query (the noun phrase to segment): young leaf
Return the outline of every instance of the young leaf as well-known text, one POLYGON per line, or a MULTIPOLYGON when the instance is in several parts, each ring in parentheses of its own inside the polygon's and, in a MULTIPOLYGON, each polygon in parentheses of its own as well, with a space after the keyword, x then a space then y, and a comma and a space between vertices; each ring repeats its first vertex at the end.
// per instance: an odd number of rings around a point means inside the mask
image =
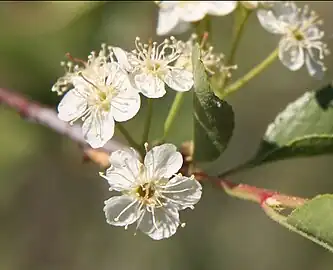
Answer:
POLYGON ((333 195, 328 194, 326 195, 320 195, 311 200, 307 202, 302 206, 296 209, 287 217, 286 222, 297 230, 296 232, 303 234, 306 234, 306 237, 323 246, 333 252, 333 195))
POLYGON ((210 85, 208 77, 206 73, 205 68, 200 58, 200 49, 198 44, 193 47, 192 56, 192 62, 194 77, 194 88, 193 103, 194 107, 193 111, 194 123, 194 160, 199 162, 212 161, 219 157, 220 155, 225 149, 232 135, 234 127, 234 114, 231 106, 226 102, 216 97, 210 85))
POLYGON ((286 109, 277 116, 273 123, 269 125, 263 139, 255 158, 250 163, 253 167, 268 162, 289 158, 304 156, 310 156, 333 153, 333 89, 331 84, 319 90, 308 92, 294 102, 288 105, 286 109))

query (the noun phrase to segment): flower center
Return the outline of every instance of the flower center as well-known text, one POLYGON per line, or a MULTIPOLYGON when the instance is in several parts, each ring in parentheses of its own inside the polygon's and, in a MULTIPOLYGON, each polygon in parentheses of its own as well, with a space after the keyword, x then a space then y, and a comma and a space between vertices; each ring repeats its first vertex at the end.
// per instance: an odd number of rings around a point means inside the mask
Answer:
POLYGON ((97 99, 99 99, 95 102, 100 106, 101 109, 105 111, 109 111, 111 107, 110 100, 112 97, 114 90, 112 87, 103 87, 106 88, 105 91, 98 89, 97 90, 97 99))
POLYGON ((174 37, 170 37, 170 39, 165 39, 162 43, 158 45, 157 42, 153 42, 150 40, 148 44, 144 44, 140 42, 140 37, 136 37, 135 43, 136 49, 131 53, 138 59, 136 64, 143 72, 147 73, 151 73, 154 75, 162 75, 165 71, 169 69, 169 64, 177 59, 180 55, 179 46, 177 41, 174 37))
POLYGON ((142 185, 141 185, 137 188, 136 193, 143 199, 149 199, 153 197, 155 193, 155 189, 153 185, 146 183, 142 185))
POLYGON ((107 95, 106 92, 99 91, 97 95, 98 95, 100 102, 102 103, 107 99, 107 95))
POLYGON ((97 106, 104 111, 110 111, 111 106, 110 102, 113 96, 115 95, 116 91, 111 85, 97 84, 94 83, 88 79, 81 73, 80 72, 80 76, 89 84, 90 84, 93 90, 91 94, 89 99, 90 101, 89 103, 94 106, 97 106))
POLYGON ((148 59, 146 61, 146 67, 148 71, 154 74, 159 74, 162 70, 162 63, 159 61, 148 59))
POLYGON ((303 41, 305 38, 304 34, 303 33, 303 32, 298 29, 297 29, 293 31, 292 32, 292 33, 294 37, 297 41, 303 41))

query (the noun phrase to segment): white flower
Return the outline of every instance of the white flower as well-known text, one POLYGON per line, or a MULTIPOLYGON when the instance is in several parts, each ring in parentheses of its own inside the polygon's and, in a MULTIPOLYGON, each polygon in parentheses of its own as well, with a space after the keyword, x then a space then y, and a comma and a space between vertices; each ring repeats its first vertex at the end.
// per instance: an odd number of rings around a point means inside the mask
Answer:
MULTIPOLYGON (((217 72, 221 73, 225 73, 227 76, 231 76, 230 70, 238 67, 234 65, 232 66, 226 66, 224 63, 224 54, 217 54, 213 52, 214 48, 207 43, 207 35, 204 35, 200 45, 201 53, 201 59, 203 64, 208 72, 212 75, 217 72)), ((179 47, 182 53, 180 57, 177 60, 175 64, 176 67, 183 67, 192 73, 192 60, 191 58, 193 46, 197 43, 198 39, 197 34, 192 34, 190 38, 187 42, 179 42, 179 47)))
POLYGON ((183 162, 182 155, 176 151, 176 147, 171 144, 164 144, 153 148, 146 154, 143 165, 136 157, 133 149, 133 154, 121 150, 111 153, 110 160, 111 167, 106 171, 106 175, 101 174, 108 182, 110 186, 110 190, 115 190, 122 193, 122 195, 112 197, 106 201, 104 209, 107 222, 112 225, 119 226, 127 226, 137 221, 136 229, 139 229, 153 239, 158 240, 169 237, 176 233, 177 228, 181 223, 179 217, 178 211, 187 208, 193 209, 195 204, 200 200, 202 191, 200 183, 192 177, 187 177, 176 174, 181 167, 183 162))
POLYGON ((178 47, 179 42, 173 37, 166 39, 159 45, 155 42, 151 42, 148 44, 143 44, 140 42, 140 38, 137 37, 135 41, 136 49, 131 52, 124 52, 121 48, 115 47, 113 49, 114 53, 117 58, 119 63, 133 76, 134 83, 141 93, 149 98, 159 98, 165 95, 165 84, 177 91, 189 91, 193 85, 193 74, 183 68, 178 68, 170 65, 181 56, 181 52, 178 47))
POLYGON ((140 107, 140 97, 138 93, 132 86, 130 82, 126 71, 123 70, 118 63, 112 61, 112 55, 106 55, 105 45, 97 58, 93 52, 90 56, 86 68, 80 71, 76 75, 71 77, 71 81, 73 88, 66 93, 58 106, 58 117, 62 120, 72 123, 79 119, 83 120, 82 130, 85 140, 94 148, 102 147, 114 135, 114 120, 120 122, 128 120, 134 117, 137 113, 140 107))
POLYGON ((322 40, 324 33, 317 27, 323 23, 314 12, 309 10, 308 6, 306 6, 302 9, 298 9, 294 2, 275 2, 271 10, 267 10, 263 9, 259 10, 257 14, 260 22, 266 30, 274 34, 283 35, 279 43, 279 58, 284 65, 293 71, 300 69, 305 63, 307 67, 309 74, 318 78, 321 78, 326 69, 322 60, 329 52, 326 45, 322 40))
POLYGON ((61 62, 61 66, 63 66, 65 70, 65 75, 59 78, 55 84, 52 87, 51 91, 53 92, 57 92, 58 95, 61 95, 68 91, 68 90, 72 85, 72 79, 79 71, 83 69, 83 68, 78 65, 75 65, 70 61, 66 62, 61 62))
POLYGON ((202 20, 206 15, 224 16, 234 11, 237 6, 237 2, 241 2, 246 8, 253 9, 257 7, 259 1, 155 1, 159 6, 159 11, 157 27, 157 35, 164 35, 172 33, 177 34, 182 33, 186 31, 190 28, 190 22, 194 22, 202 20))
POLYGON ((261 6, 262 7, 270 7, 273 3, 277 2, 281 2, 279 1, 237 1, 239 2, 246 8, 251 10, 254 9, 255 9, 261 6))

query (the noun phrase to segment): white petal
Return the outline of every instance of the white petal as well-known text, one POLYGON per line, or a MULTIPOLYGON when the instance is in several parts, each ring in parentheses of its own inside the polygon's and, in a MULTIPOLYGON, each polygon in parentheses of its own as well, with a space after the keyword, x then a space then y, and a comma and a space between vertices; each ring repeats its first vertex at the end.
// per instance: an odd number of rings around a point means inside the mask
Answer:
POLYGON ((185 91, 189 91, 192 87, 194 82, 193 79, 193 75, 190 71, 183 69, 174 68, 167 73, 164 78, 165 83, 171 88, 177 91, 183 92, 185 91))
POLYGON ((208 12, 208 14, 212 15, 221 16, 226 15, 230 13, 235 9, 237 5, 237 1, 210 1, 212 2, 207 1, 206 3, 208 12))
POLYGON ((302 48, 296 43, 294 43, 290 40, 284 38, 280 41, 279 46, 279 58, 284 65, 288 68, 293 71, 300 69, 303 66, 304 62, 304 52, 302 48))
POLYGON ((164 8, 160 8, 158 16, 157 29, 157 35, 166 35, 173 32, 173 30, 177 25, 180 21, 179 22, 179 17, 177 11, 175 10, 175 6, 173 2, 172 4, 174 5, 165 6, 164 8))
POLYGON ((198 21, 203 19, 206 14, 207 10, 206 8, 206 4, 199 1, 186 1, 178 5, 177 11, 181 20, 188 22, 193 22, 198 21))
POLYGON ((72 89, 65 94, 58 106, 58 118, 64 121, 70 121, 76 118, 81 116, 84 112, 87 106, 87 102, 85 98, 79 94, 77 90, 73 89, 72 89))
MULTIPOLYGON (((128 73, 122 68, 120 64, 112 62, 114 63, 111 63, 107 64, 108 76, 107 75, 106 85, 108 85, 114 87, 117 92, 117 96, 115 97, 124 98, 128 95, 133 97, 133 96, 137 98, 138 89, 134 88, 133 84, 131 81, 132 77, 130 77, 128 73)), ((128 55, 128 61, 132 62, 133 55, 128 55)))
POLYGON ((174 174, 178 172, 181 167, 183 163, 183 159, 181 153, 176 151, 177 150, 175 146, 171 144, 164 144, 162 145, 153 147, 146 155, 144 161, 144 165, 148 170, 150 177, 154 176, 158 177, 162 177, 169 178, 174 174))
POLYGON ((142 73, 140 74, 139 74, 134 77, 135 83, 137 87, 142 93, 144 95, 149 98, 159 98, 165 95, 166 92, 164 82, 159 78, 158 77, 151 74, 142 73))
POLYGON ((121 191, 128 190, 135 185, 136 180, 139 173, 139 169, 141 165, 140 161, 137 159, 135 150, 131 148, 130 153, 129 151, 119 150, 111 153, 109 160, 111 165, 107 170, 105 176, 102 175, 108 182, 112 190, 121 191))
POLYGON ((279 20, 287 25, 294 25, 299 23, 299 15, 298 8, 294 2, 290 1, 275 1, 275 2, 272 7, 273 11, 275 15, 279 20))
POLYGON ((187 31, 191 28, 191 24, 189 22, 181 21, 181 19, 173 29, 172 29, 170 33, 172 33, 176 35, 181 34, 187 31))
MULTIPOLYGON (((127 90, 130 86, 130 84, 127 72, 123 69, 119 63, 113 62, 105 65, 105 70, 107 71, 106 76, 107 74, 106 84, 115 87, 118 91, 120 87, 121 90, 127 90)), ((105 80, 105 76, 103 79, 105 80)))
POLYGON ((101 112, 103 113, 92 114, 85 120, 82 126, 82 130, 85 140, 89 143, 92 148, 96 148, 104 146, 107 141, 111 139, 114 133, 114 120, 111 112, 105 113, 107 112, 101 112))
POLYGON ((108 223, 112 225, 119 226, 124 226, 129 225, 135 222, 140 215, 139 210, 139 202, 128 196, 125 195, 121 196, 116 196, 109 199, 105 201, 105 205, 103 209, 108 223))
POLYGON ((261 9, 257 11, 257 16, 261 25, 268 31, 274 34, 283 34, 284 32, 284 28, 282 23, 278 20, 277 19, 271 10, 267 10, 261 9))
POLYGON ((119 150, 112 152, 110 156, 109 161, 114 167, 121 168, 124 166, 128 167, 135 175, 137 175, 139 171, 138 165, 140 162, 139 158, 140 158, 138 154, 134 148, 129 148, 125 150, 119 150))
POLYGON ((155 240, 160 240, 166 238, 168 238, 176 233, 178 227, 180 223, 178 211, 175 207, 170 206, 163 208, 165 207, 156 208, 150 212, 146 210, 142 219, 139 225, 139 229, 155 240))
MULTIPOLYGON (((76 75, 71 78, 72 82, 75 86, 75 88, 81 90, 79 91, 84 91, 87 87, 87 83, 83 78, 82 76, 76 75)), ((86 72, 85 68, 82 72, 82 73, 86 72)), ((89 87, 89 84, 88 85, 89 87)))
POLYGON ((120 92, 117 96, 112 99, 111 103, 113 114, 114 119, 119 122, 126 121, 134 117, 138 112, 140 108, 140 94, 133 89, 129 89, 131 90, 120 92))
POLYGON ((310 52, 307 52, 305 55, 305 61, 309 74, 317 79, 321 79, 323 78, 325 69, 324 70, 324 65, 321 61, 317 60, 317 61, 314 60, 314 56, 311 57, 310 52))
POLYGON ((134 69, 128 60, 128 53, 122 49, 118 47, 113 47, 112 49, 117 60, 121 67, 129 72, 130 72, 134 69))
POLYGON ((320 40, 320 39, 324 37, 324 32, 319 29, 318 27, 314 26, 309 26, 305 31, 306 39, 312 41, 320 40))
POLYGON ((202 192, 202 188, 200 183, 196 180, 192 178, 179 176, 177 175, 170 180, 162 191, 163 195, 171 199, 171 203, 174 203, 179 210, 186 209, 184 208, 190 207, 190 208, 200 200, 202 192))

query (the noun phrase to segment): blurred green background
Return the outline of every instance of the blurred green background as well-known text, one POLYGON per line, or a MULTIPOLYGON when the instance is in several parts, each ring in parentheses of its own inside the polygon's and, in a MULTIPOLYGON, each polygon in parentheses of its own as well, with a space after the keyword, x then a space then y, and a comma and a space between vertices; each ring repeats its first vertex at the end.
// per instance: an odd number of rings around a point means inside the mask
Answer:
MULTIPOLYGON (((82 152, 76 144, 46 128, 26 122, 8 107, 0 106, 0 214, 1 218, 0 241, 0 270, 89 270, 94 269, 157 270, 218 270, 331 270, 333 266, 333 255, 324 249, 278 225, 266 217, 257 205, 228 197, 222 191, 206 186, 202 198, 194 211, 181 212, 182 220, 187 222, 187 226, 170 239, 155 242, 142 233, 133 236, 134 229, 125 230, 107 225, 102 209, 104 200, 110 197, 107 183, 98 176, 99 166, 82 163, 82 152)), ((50 91, 52 85, 63 72, 59 64, 66 52, 84 59, 91 50, 98 50, 102 42, 130 49, 137 35, 146 40, 150 37, 161 40, 155 33, 158 8, 153 2, 0 2, 0 86, 20 92, 55 109, 60 99, 56 94, 50 91)), ((309 77, 305 69, 297 72, 290 72, 277 61, 266 71, 229 99, 236 113, 236 129, 230 145, 222 157, 209 168, 212 174, 247 160, 255 151, 268 123, 291 101, 307 90, 318 88, 333 79, 332 55, 325 59, 329 69, 324 81, 317 81, 309 77)), ((325 156, 309 159, 296 159, 267 165, 231 177, 233 181, 247 183, 305 197, 312 197, 319 193, 333 193, 332 165, 333 157, 325 156)), ((269 54, 277 44, 278 38, 261 28, 254 13, 246 29, 236 60, 239 68, 234 74, 235 79, 269 54)), ((213 40, 217 51, 229 52, 233 14, 213 19, 213 40)), ((178 145, 191 135, 191 105, 189 94, 169 138, 178 145)), ((163 123, 174 94, 171 90, 164 98, 155 101, 154 127, 151 138, 161 135, 163 123)), ((310 6, 322 16, 325 22, 326 36, 332 36, 333 2, 309 2, 310 6)), ((125 125, 134 135, 141 136, 144 107, 139 115, 125 125)), ((333 48, 333 41, 328 39, 329 47, 333 48)), ((180 38, 187 38, 190 33, 186 33, 180 38)))

